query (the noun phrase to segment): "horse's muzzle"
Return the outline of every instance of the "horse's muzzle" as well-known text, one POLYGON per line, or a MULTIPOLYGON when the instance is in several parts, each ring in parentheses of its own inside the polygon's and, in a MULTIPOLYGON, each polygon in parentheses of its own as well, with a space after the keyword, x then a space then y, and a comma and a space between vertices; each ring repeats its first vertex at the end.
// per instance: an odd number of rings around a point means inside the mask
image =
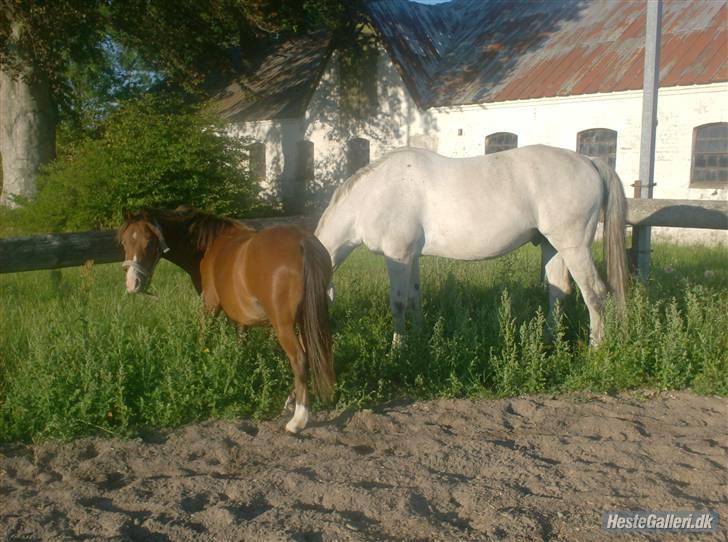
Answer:
POLYGON ((127 293, 139 293, 145 290, 149 281, 149 273, 144 270, 143 267, 136 262, 130 261, 125 261, 122 265, 126 270, 126 280, 125 282, 127 293))

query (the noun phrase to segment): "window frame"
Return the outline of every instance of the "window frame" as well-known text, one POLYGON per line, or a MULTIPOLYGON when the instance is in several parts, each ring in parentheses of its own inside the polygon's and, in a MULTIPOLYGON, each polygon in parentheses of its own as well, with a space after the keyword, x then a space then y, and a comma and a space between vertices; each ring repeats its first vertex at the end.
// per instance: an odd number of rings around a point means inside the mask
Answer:
MULTIPOLYGON (((698 134, 700 130, 716 126, 725 126, 728 130, 728 122, 720 121, 700 125, 693 128, 692 142, 691 147, 689 188, 698 188, 717 189, 726 188, 728 185, 728 180, 695 180, 696 158, 696 145, 698 141, 698 134)), ((719 165, 717 169, 721 169, 719 165)))
MULTIPOLYGON (((484 155, 494 154, 508 150, 518 148, 518 134, 512 132, 500 131, 498 132, 494 132, 485 136, 484 143, 484 155), (515 145, 511 147, 506 148, 502 148, 489 152, 489 139, 498 136, 504 136, 502 135, 512 136, 515 140, 515 145)), ((499 143, 495 143, 492 145, 502 145, 499 143)))
POLYGON ((614 136, 614 149, 613 164, 610 155, 606 161, 612 168, 616 170, 616 163, 618 151, 618 143, 619 135, 617 130, 601 127, 589 128, 577 132, 576 145, 576 152, 583 155, 604 158, 598 154, 592 153, 585 153, 580 151, 582 137, 586 134, 593 132, 600 132, 609 134, 614 136))

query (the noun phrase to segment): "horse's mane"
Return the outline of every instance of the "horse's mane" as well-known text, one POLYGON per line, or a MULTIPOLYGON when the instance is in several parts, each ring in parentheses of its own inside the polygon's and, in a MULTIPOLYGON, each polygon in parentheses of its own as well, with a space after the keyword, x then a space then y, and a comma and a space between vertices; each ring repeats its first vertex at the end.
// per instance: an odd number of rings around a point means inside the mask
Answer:
POLYGON ((319 226, 323 225, 326 221, 327 215, 327 211, 342 200, 347 195, 351 192, 354 187, 362 178, 375 169, 386 159, 397 153, 414 150, 412 147, 402 147, 393 150, 358 170, 341 184, 335 191, 326 209, 319 222, 319 226))
POLYGON ((130 221, 142 219, 154 224, 158 224, 162 228, 164 237, 172 235, 172 230, 177 230, 183 235, 188 235, 191 243, 197 250, 204 252, 209 245, 218 235, 232 229, 245 230, 250 229, 231 218, 215 216, 190 207, 183 206, 173 210, 156 209, 150 208, 144 209, 136 216, 126 222, 121 228, 122 233, 130 221))
POLYGON ((408 151, 412 149, 408 147, 402 147, 394 150, 382 156, 376 160, 363 167, 358 170, 341 184, 335 191, 331 200, 330 205, 337 203, 349 193, 361 178, 368 174, 381 164, 385 159, 398 152, 408 151))

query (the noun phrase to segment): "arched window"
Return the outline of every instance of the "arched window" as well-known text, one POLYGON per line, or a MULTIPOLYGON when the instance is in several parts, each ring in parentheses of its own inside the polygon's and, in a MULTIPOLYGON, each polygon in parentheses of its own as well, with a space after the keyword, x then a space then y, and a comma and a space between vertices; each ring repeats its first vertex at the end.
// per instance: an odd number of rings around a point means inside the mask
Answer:
POLYGON ((616 168, 617 132, 613 130, 602 128, 583 130, 577 134, 577 152, 588 156, 599 157, 605 160, 612 168, 616 168))
POLYGON ((691 186, 706 183, 711 186, 728 182, 728 122, 719 122, 704 125, 694 128, 693 135, 691 178, 691 186))
POLYGON ((519 147, 518 146, 518 137, 516 134, 507 132, 496 132, 485 137, 485 154, 490 154, 519 147))
POLYGON ((250 175, 253 180, 259 183, 266 180, 266 147, 264 143, 260 142, 251 143, 247 148, 248 152, 248 166, 250 175))
POLYGON ((370 158, 370 145, 369 140, 362 138, 355 138, 348 141, 347 157, 348 171, 348 175, 352 175, 359 169, 369 164, 370 158))

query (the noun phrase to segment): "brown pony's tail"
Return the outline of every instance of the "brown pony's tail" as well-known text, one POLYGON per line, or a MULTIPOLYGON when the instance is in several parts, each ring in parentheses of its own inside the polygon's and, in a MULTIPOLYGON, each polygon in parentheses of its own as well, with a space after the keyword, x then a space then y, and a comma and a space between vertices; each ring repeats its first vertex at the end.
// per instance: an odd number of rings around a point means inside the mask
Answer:
POLYGON ((626 298, 627 278, 628 274, 625 245, 625 233, 627 206, 623 186, 617 173, 605 162, 598 158, 592 158, 592 162, 599 173, 605 185, 606 191, 604 214, 604 253, 607 266, 607 272, 608 282, 618 304, 623 307, 626 298))
POLYGON ((314 393, 323 400, 332 398, 335 382, 335 375, 333 363, 332 342, 329 319, 327 289, 333 273, 330 254, 317 238, 312 235, 302 240, 304 277, 304 292, 300 315, 300 329, 309 365, 312 371, 312 384, 314 393))

